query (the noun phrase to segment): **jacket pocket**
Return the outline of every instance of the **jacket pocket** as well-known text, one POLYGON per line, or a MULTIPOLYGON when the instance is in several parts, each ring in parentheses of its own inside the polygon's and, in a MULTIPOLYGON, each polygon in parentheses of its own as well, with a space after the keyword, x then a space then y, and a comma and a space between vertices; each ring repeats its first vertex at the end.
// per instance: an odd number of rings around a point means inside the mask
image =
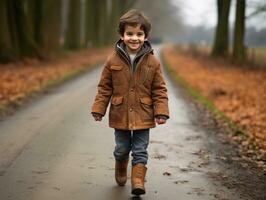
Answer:
POLYGON ((115 105, 119 105, 122 104, 123 100, 123 96, 119 96, 121 97, 113 97, 111 101, 111 104, 115 105))
POLYGON ((153 102, 151 98, 149 97, 140 97, 140 118, 145 121, 149 121, 153 120, 154 116, 153 117, 154 113, 153 106, 152 107, 153 103, 153 102))
POLYGON ((151 98, 149 97, 140 97, 140 102, 147 105, 153 105, 153 102, 151 98))

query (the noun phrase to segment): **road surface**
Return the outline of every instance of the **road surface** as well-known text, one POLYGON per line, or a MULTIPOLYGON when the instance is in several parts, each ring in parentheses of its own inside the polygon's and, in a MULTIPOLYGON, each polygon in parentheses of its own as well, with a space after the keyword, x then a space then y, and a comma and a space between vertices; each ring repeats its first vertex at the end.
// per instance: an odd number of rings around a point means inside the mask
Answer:
MULTIPOLYGON (((113 156, 114 142, 113 130, 107 126, 107 116, 100 123, 93 120, 89 113, 96 91, 101 69, 97 68, 59 87, 53 89, 22 108, 13 116, 3 119, 0 124, 0 200, 7 200, 108 200, 133 199, 130 193, 130 173, 128 173, 128 181, 125 187, 117 187, 114 178, 114 160, 113 156)), ((153 200, 159 199, 170 200, 211 200, 215 199, 222 200, 229 200, 248 199, 235 187, 229 187, 221 181, 226 178, 223 168, 216 162, 217 158, 209 151, 207 144, 213 140, 199 124, 195 123, 192 103, 187 101, 166 77, 169 92, 170 118, 166 124, 151 130, 149 150, 149 157, 146 186, 147 194, 140 199, 153 200)))

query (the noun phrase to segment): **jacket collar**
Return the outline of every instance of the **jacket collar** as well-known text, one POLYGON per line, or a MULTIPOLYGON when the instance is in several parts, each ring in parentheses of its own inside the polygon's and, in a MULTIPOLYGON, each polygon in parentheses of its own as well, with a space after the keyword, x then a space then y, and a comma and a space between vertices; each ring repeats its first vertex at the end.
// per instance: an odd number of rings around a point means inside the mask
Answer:
MULTIPOLYGON (((138 63, 138 62, 141 58, 143 56, 149 53, 153 53, 153 50, 149 41, 145 41, 141 48, 136 55, 136 56, 133 63, 133 71, 138 63)), ((115 49, 118 54, 127 62, 131 65, 130 59, 129 55, 126 50, 126 46, 123 40, 119 39, 119 40, 116 44, 116 45, 115 49)))

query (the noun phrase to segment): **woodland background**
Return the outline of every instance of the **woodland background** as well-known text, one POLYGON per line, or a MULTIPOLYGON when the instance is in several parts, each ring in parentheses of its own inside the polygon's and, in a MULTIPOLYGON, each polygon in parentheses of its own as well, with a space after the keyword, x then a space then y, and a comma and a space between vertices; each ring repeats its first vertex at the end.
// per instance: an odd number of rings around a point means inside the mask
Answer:
MULTIPOLYGON (((240 140, 241 144, 248 152, 259 151, 259 155, 255 155, 255 159, 266 161, 266 109, 265 105, 266 99, 266 87, 265 83, 266 77, 266 27, 257 27, 249 22, 255 19, 266 19, 266 2, 257 0, 213 0, 216 5, 215 11, 217 15, 216 25, 212 27, 202 25, 194 26, 185 23, 185 17, 182 13, 183 5, 182 1, 176 0, 144 0, 27 0, 0 0, 0 109, 2 113, 14 112, 24 99, 32 94, 82 72, 99 62, 103 62, 118 38, 117 27, 119 17, 128 10, 132 8, 142 9, 152 22, 152 31, 149 38, 152 43, 171 43, 172 45, 163 51, 164 57, 176 73, 180 77, 189 85, 195 88, 203 95, 213 102, 215 106, 241 128, 247 132, 244 140, 240 140), (232 10, 234 14, 232 24, 229 19, 232 10)), ((261 23, 266 20, 257 21, 261 23)))

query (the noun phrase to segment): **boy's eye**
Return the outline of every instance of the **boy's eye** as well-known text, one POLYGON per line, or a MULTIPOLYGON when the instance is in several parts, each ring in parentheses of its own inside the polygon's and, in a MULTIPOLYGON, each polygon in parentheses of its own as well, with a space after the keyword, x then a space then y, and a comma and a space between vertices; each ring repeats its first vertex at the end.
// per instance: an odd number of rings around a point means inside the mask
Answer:
POLYGON ((141 31, 141 33, 136 34, 139 36, 143 36, 144 35, 141 31))
POLYGON ((132 36, 134 34, 132 32, 128 32, 126 33, 128 36, 132 36))

